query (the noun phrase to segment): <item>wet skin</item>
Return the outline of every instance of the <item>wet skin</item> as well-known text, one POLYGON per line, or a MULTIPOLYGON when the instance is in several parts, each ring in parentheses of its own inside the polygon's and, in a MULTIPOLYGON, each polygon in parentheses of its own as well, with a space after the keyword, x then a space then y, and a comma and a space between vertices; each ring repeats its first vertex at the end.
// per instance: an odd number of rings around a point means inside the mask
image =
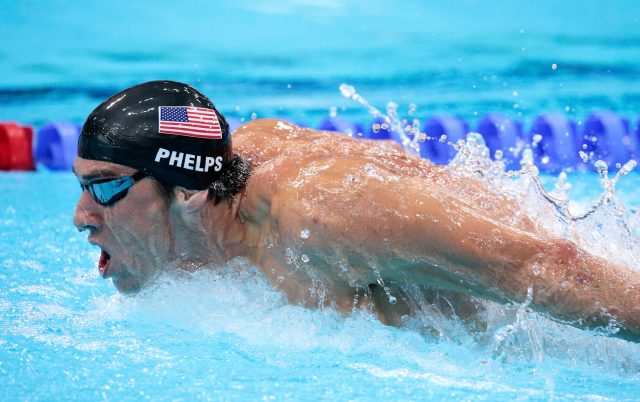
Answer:
MULTIPOLYGON (((90 243, 100 246, 110 257, 108 268, 102 275, 106 278, 111 278, 118 290, 127 293, 138 291, 147 281, 157 274, 157 268, 166 262, 172 247, 168 230, 167 205, 157 188, 157 184, 153 180, 145 179, 135 185, 135 192, 131 188, 126 198, 110 207, 104 207, 95 202, 90 196, 88 191, 84 191, 79 199, 74 217, 74 224, 81 230, 89 231, 88 239, 90 243)), ((73 166, 81 184, 92 178, 112 178, 126 176, 135 173, 134 169, 120 165, 78 159, 73 166)))
MULTIPOLYGON (((533 308, 581 327, 607 326, 612 314, 624 326, 617 336, 637 341, 640 330, 640 276, 633 269, 617 266, 585 252, 566 240, 554 238, 536 228, 535 222, 520 213, 512 202, 468 178, 453 174, 420 158, 409 156, 392 144, 348 139, 342 135, 305 129, 274 120, 257 120, 239 128, 233 135, 234 149, 255 167, 246 189, 230 203, 223 202, 215 206, 198 192, 177 190, 170 205, 165 204, 152 179, 145 179, 130 189, 128 196, 112 207, 101 207, 84 192, 73 219, 77 227, 91 230, 91 238, 111 254, 108 273, 120 291, 134 291, 150 280, 158 267, 219 263, 237 256, 247 256, 290 301, 308 306, 329 305, 348 312, 356 305, 371 304, 382 320, 394 324, 411 309, 403 302, 392 305, 382 288, 404 283, 440 290, 462 314, 474 315, 467 295, 503 302, 523 302, 530 289, 533 308)), ((114 174, 129 174, 134 171, 124 166, 78 159, 73 167, 80 179, 101 168, 125 169, 114 174)))

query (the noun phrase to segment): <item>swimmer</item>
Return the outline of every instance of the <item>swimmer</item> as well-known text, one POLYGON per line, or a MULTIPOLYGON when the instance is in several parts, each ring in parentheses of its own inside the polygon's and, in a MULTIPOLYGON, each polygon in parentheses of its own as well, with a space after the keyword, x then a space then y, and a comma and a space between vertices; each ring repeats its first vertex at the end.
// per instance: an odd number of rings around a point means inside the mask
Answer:
POLYGON ((129 88, 107 99, 88 116, 79 140, 78 155, 73 168, 83 190, 74 215, 74 225, 81 231, 88 231, 88 241, 101 248, 98 271, 124 293, 137 292, 166 270, 192 270, 221 265, 238 256, 249 259, 290 302, 312 307, 326 305, 347 312, 366 305, 386 324, 400 325, 402 315, 411 313, 409 305, 398 298, 398 284, 416 285, 428 295, 445 294, 456 314, 473 316, 472 296, 502 303, 530 301, 530 307, 557 320, 583 328, 606 327, 614 319, 620 329, 614 336, 640 342, 640 274, 630 267, 619 266, 589 253, 568 240, 553 237, 539 228, 509 200, 476 182, 406 153, 393 143, 350 139, 341 134, 318 131, 271 119, 250 121, 233 132, 233 148, 227 122, 209 99, 188 85, 169 81, 153 81, 129 88))

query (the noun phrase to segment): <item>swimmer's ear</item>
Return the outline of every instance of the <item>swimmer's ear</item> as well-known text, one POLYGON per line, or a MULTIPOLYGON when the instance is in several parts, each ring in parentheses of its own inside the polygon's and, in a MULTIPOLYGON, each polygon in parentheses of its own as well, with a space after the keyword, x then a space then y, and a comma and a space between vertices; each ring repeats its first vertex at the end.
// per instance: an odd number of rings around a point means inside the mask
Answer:
POLYGON ((201 210, 207 202, 208 198, 208 189, 202 190, 200 191, 188 190, 181 187, 174 187, 174 203, 183 210, 190 213, 197 212, 201 210))

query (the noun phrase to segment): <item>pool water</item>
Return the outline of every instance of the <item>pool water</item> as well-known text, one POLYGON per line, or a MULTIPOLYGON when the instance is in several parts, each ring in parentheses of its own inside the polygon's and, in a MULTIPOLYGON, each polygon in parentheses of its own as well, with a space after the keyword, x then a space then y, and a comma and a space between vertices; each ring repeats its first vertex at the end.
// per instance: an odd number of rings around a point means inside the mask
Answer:
MULTIPOLYGON (((0 400, 153 400, 161 399, 268 400, 361 400, 470 399, 511 400, 515 399, 602 400, 636 399, 640 393, 640 345, 557 324, 519 306, 493 306, 488 332, 472 335, 453 318, 440 322, 427 318, 405 328, 386 327, 364 311, 345 318, 331 309, 310 310, 286 303, 246 261, 234 260, 229 265, 179 278, 164 278, 155 286, 134 297, 119 296, 110 282, 99 278, 96 265, 99 254, 71 224, 73 207, 80 191, 72 173, 1 173, 0 178, 0 400), (422 329, 435 325, 440 333, 422 329)), ((618 196, 629 207, 640 207, 637 184, 640 176, 633 173, 619 182, 618 196)), ((595 174, 568 178, 583 183, 574 189, 573 199, 586 208, 592 200, 590 190, 600 187, 595 174)))
POLYGON ((133 84, 156 79, 170 79, 189 82, 209 96, 226 115, 249 119, 254 112, 258 117, 281 116, 316 127, 334 105, 339 114, 364 123, 369 117, 362 108, 339 95, 338 86, 344 82, 352 84, 373 104, 381 108, 391 99, 407 111, 411 102, 417 105, 415 117, 425 119, 434 113, 453 113, 473 122, 486 112, 503 112, 529 122, 540 112, 561 112, 579 120, 595 109, 612 109, 636 121, 640 107, 640 4, 634 0, 588 1, 518 0, 500 3, 490 0, 431 1, 407 0, 400 5, 389 0, 302 0, 223 2, 194 1, 177 7, 168 0, 133 2, 117 0, 108 4, 94 0, 85 1, 70 8, 64 0, 49 0, 46 7, 32 0, 25 0, 0 7, 0 37, 6 38, 0 48, 0 101, 0 120, 14 120, 38 125, 51 120, 67 119, 81 123, 95 106, 109 96, 133 84))
MULTIPOLYGON (((444 318, 433 310, 402 328, 386 327, 363 310, 345 318, 332 309, 312 310, 289 304, 244 260, 177 278, 167 277, 135 297, 123 297, 97 274, 98 251, 72 226, 72 213, 81 191, 72 173, 0 173, 0 401, 51 400, 515 400, 637 400, 640 396, 640 345, 558 324, 528 310, 526 305, 502 306, 488 303, 489 329, 472 334, 455 319, 444 318)), ((636 122, 640 109, 640 2, 619 0, 568 2, 519 0, 500 3, 484 0, 418 2, 315 0, 249 0, 241 3, 196 1, 178 6, 169 2, 84 1, 71 8, 61 0, 42 3, 28 0, 3 5, 0 16, 0 119, 38 125, 54 119, 81 122, 100 101, 129 85, 153 79, 173 79, 191 83, 207 94, 226 115, 241 118, 276 116, 315 126, 334 108, 338 114, 363 123, 371 118, 361 106, 342 97, 337 87, 344 82, 354 85, 372 104, 382 109, 388 101, 396 101, 404 111, 414 102, 420 120, 438 113, 453 113, 473 122, 486 112, 503 112, 528 124, 540 112, 561 112, 578 121, 594 110, 610 109, 636 122)), ((634 171, 616 184, 616 198, 625 209, 621 219, 614 207, 601 208, 578 230, 590 251, 614 260, 625 259, 640 265, 634 252, 640 245, 640 174, 634 171)), ((570 173, 572 208, 584 211, 604 192, 596 172, 570 173)), ((546 189, 552 190, 557 177, 542 176, 546 189)), ((552 216, 541 217, 550 228, 557 223, 552 216)))

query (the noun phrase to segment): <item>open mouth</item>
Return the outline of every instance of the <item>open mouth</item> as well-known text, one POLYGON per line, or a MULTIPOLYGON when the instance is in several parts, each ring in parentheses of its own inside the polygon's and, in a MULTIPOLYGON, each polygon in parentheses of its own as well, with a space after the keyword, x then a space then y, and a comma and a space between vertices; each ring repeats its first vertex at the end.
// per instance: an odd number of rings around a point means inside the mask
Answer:
POLYGON ((108 272, 109 264, 111 256, 106 251, 102 250, 98 264, 98 267, 100 275, 105 279, 108 272))

